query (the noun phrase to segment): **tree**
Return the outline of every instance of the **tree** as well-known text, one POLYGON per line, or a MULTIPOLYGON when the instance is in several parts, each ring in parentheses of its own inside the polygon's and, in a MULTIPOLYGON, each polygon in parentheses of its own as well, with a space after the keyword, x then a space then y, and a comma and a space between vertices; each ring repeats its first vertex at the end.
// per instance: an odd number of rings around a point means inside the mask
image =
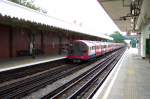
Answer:
POLYGON ((114 33, 110 35, 114 40, 114 42, 119 43, 125 43, 124 39, 125 41, 125 38, 120 32, 116 31, 114 33))
POLYGON ((136 38, 132 38, 130 42, 130 44, 134 49, 136 47, 137 43, 137 42, 136 38))
POLYGON ((9 0, 9 1, 22 5, 32 9, 37 10, 44 13, 47 13, 47 11, 41 8, 36 6, 32 3, 34 3, 34 0, 9 0))

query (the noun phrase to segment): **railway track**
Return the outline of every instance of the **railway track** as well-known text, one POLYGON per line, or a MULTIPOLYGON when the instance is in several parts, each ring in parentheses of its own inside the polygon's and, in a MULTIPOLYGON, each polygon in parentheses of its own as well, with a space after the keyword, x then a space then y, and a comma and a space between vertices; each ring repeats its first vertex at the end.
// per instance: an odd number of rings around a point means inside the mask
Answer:
MULTIPOLYGON (((36 91, 37 90, 46 86, 47 85, 52 83, 66 76, 70 75, 75 72, 83 68, 92 63, 93 62, 89 62, 84 64, 79 64, 73 65, 71 64, 67 65, 59 66, 42 71, 28 76, 23 76, 23 77, 16 80, 12 81, 2 84, 0 84, 0 97, 3 99, 22 98, 20 97, 22 97, 36 91)), ((61 91, 59 87, 57 91, 53 91, 54 92, 43 97, 44 98, 51 97, 50 95, 52 94, 54 97, 54 94, 58 91, 61 91)), ((106 58, 101 60, 100 59, 100 63, 105 63, 104 60, 108 60, 106 58)), ((87 73, 87 72, 80 75, 80 78, 87 73)), ((62 86, 67 86, 71 84, 71 82, 70 82, 67 84, 62 86)), ((77 77, 74 81, 78 79, 77 77)))
POLYGON ((41 64, 33 65, 25 67, 12 70, 5 71, 1 72, 0 73, 1 77, 0 75, 0 83, 1 83, 15 79, 22 78, 26 76, 28 76, 36 73, 41 72, 45 70, 47 70, 51 68, 59 66, 66 63, 64 62, 67 60, 63 59, 59 59, 61 60, 57 60, 50 62, 43 63, 41 64))
MULTIPOLYGON (((24 77, 24 75, 22 78, 16 79, 12 81, 5 82, 1 84, 0 85, 0 97, 4 99, 15 98, 19 98, 31 93, 41 88, 58 80, 59 79, 60 79, 77 71, 81 69, 82 68, 84 68, 87 64, 91 63, 91 62, 84 64, 83 64, 79 66, 79 64, 66 64, 62 65, 62 64, 58 66, 54 67, 55 66, 50 66, 55 68, 51 68, 47 70, 46 70, 30 75, 24 77)), ((23 74, 27 75, 26 73, 23 74)), ((15 78, 14 76, 13 78, 15 78)), ((41 66, 40 67, 41 69, 41 66)))
POLYGON ((68 75, 71 73, 72 73, 84 67, 85 66, 81 66, 79 67, 75 65, 74 66, 72 65, 66 65, 62 66, 63 65, 59 66, 58 67, 47 70, 34 74, 33 75, 21 78, 22 79, 15 80, 15 82, 9 84, 5 83, 5 84, 0 86, 0 97, 3 99, 15 98, 19 98, 23 96, 33 92, 45 86, 54 82, 59 79, 68 75))
POLYGON ((100 86, 108 75, 115 65, 120 58, 123 50, 120 50, 119 53, 116 53, 110 57, 109 57, 100 63, 95 66, 95 67, 91 69, 81 76, 81 75, 74 79, 70 82, 62 86, 58 89, 48 94, 41 99, 50 99, 48 98, 53 99, 82 99, 80 98, 87 99, 91 99, 93 95, 94 95, 96 91, 100 86))

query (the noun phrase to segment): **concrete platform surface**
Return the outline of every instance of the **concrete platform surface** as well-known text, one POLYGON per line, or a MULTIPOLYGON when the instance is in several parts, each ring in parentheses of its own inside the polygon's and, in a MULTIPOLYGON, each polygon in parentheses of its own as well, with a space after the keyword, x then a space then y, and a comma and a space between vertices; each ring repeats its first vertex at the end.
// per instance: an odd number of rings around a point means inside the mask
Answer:
POLYGON ((30 57, 20 57, 9 60, 1 61, 0 64, 0 72, 6 71, 11 69, 15 69, 27 66, 38 64, 42 63, 47 62, 53 61, 65 58, 65 55, 57 55, 55 56, 39 56, 34 59, 30 57))
POLYGON ((126 51, 124 55, 120 61, 114 69, 113 71, 106 80, 105 84, 102 85, 102 86, 97 92, 93 98, 94 99, 150 99, 150 64, 147 60, 143 60, 139 55, 138 57, 138 50, 135 48, 130 48, 130 49, 126 51))

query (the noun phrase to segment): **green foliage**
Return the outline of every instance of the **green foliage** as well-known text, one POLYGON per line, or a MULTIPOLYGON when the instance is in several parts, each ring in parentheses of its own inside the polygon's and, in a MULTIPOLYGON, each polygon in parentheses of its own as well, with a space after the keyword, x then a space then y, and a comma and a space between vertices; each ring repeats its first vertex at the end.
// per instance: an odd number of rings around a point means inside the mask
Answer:
POLYGON ((8 0, 19 4, 20 4, 20 0, 8 0))
POLYGON ((136 46, 137 40, 135 39, 131 39, 130 43, 133 48, 137 47, 136 46))
POLYGON ((37 10, 44 13, 47 13, 47 11, 43 9, 41 9, 41 8, 36 6, 32 3, 34 3, 34 0, 9 0, 9 1, 22 5, 32 9, 37 10))
POLYGON ((125 37, 119 32, 117 31, 115 32, 114 33, 110 35, 114 40, 114 42, 119 43, 125 43, 124 39, 125 41, 125 37))

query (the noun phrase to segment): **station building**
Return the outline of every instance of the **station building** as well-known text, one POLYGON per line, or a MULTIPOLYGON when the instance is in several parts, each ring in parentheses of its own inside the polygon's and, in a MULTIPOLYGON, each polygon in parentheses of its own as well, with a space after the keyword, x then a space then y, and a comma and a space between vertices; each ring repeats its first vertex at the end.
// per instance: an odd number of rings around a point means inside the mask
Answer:
MULTIPOLYGON (((150 95, 149 93, 150 89, 150 83, 149 85, 150 80, 149 76, 150 74, 149 63, 146 59, 150 54, 150 11, 149 13, 150 0, 97 0, 101 4, 108 14, 120 29, 122 31, 127 32, 131 37, 130 33, 134 32, 137 35, 133 35, 138 39, 138 56, 137 53, 137 49, 128 49, 116 65, 112 71, 108 76, 102 86, 101 86, 93 97, 93 99, 149 99, 150 95)), ((112 38, 102 35, 90 35, 91 32, 93 32, 71 23, 65 22, 64 20, 58 19, 30 9, 11 2, 3 0, 0 0, 0 60, 8 59, 13 58, 20 56, 30 56, 30 43, 34 44, 33 48, 36 50, 36 56, 43 55, 60 55, 65 54, 65 50, 69 43, 76 39, 99 40, 107 40, 112 38)), ((24 67, 42 63, 50 61, 53 61, 51 56, 51 60, 48 58, 46 61, 45 59, 41 60, 36 59, 35 58, 36 62, 32 60, 23 61, 19 62, 18 59, 12 67, 12 62, 5 62, 5 65, 3 64, 0 65, 1 69, 0 70, 1 72, 5 71, 24 67)))
POLYGON ((15 57, 26 56, 30 56, 30 51, 31 47, 34 48, 35 54, 36 56, 41 55, 58 55, 65 54, 68 44, 74 40, 78 39, 97 40, 104 40, 113 39, 109 37, 104 35, 89 35, 94 31, 90 31, 86 29, 85 29, 81 26, 71 23, 65 21, 39 12, 23 6, 5 0, 1 0, 0 3, 0 60, 3 60, 15 57))

